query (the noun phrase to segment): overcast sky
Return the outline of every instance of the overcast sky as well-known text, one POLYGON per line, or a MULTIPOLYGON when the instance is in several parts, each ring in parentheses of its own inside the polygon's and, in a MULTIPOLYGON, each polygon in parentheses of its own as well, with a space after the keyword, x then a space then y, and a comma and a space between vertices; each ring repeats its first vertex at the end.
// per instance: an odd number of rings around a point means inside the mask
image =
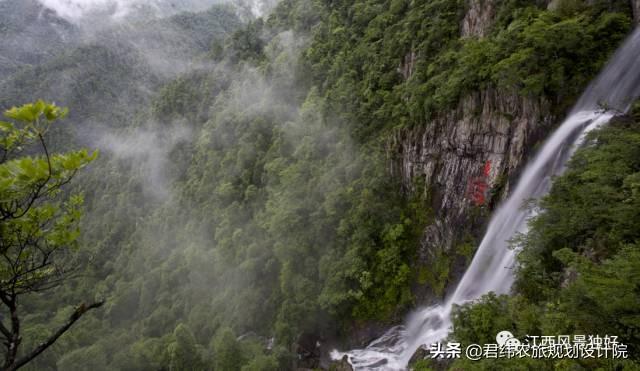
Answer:
MULTIPOLYGON (((121 17, 127 14, 132 10, 145 5, 150 6, 157 10, 162 14, 169 14, 174 12, 187 10, 192 11, 204 10, 215 4, 225 2, 232 2, 235 0, 39 0, 44 5, 57 11, 58 15, 71 21, 80 19, 85 15, 98 12, 111 14, 115 17, 121 17)), ((252 9, 256 15, 260 15, 262 7, 263 0, 251 0, 252 5, 252 9)))

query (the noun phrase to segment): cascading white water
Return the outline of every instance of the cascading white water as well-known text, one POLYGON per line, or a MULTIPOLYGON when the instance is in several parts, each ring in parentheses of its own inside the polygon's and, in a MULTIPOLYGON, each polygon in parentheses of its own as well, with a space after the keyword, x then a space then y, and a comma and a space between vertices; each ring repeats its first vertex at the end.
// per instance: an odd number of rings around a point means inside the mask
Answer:
POLYGON ((451 323, 450 314, 454 304, 460 304, 476 299, 489 292, 504 294, 510 291, 514 279, 513 270, 516 254, 509 246, 509 241, 518 233, 527 233, 527 220, 532 216, 530 209, 522 207, 524 202, 544 196, 550 189, 552 177, 561 174, 575 149, 581 145, 587 132, 607 123, 615 115, 611 111, 626 111, 633 100, 640 95, 640 27, 622 45, 598 77, 592 82, 576 104, 568 117, 549 138, 535 158, 526 167, 513 192, 494 214, 483 239, 471 263, 454 292, 444 303, 415 311, 408 318, 404 325, 394 327, 364 348, 342 353, 334 350, 331 355, 333 359, 340 359, 346 354, 354 370, 404 370, 415 351, 423 344, 430 344, 443 340, 448 334, 451 323), (604 110, 601 105, 609 110, 604 110))

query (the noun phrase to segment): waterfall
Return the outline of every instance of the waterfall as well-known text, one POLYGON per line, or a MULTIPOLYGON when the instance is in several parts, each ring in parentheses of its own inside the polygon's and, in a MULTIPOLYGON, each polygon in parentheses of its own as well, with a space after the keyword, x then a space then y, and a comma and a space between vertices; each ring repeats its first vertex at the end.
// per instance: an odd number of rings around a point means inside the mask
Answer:
POLYGON ((418 347, 440 341, 448 335, 451 324, 451 311, 454 304, 461 304, 477 299, 486 293, 508 294, 514 281, 513 268, 515 264, 516 252, 509 248, 509 240, 518 233, 527 233, 527 220, 532 216, 532 211, 522 206, 525 201, 539 199, 549 191, 553 177, 562 174, 569 159, 584 140, 586 133, 607 123, 614 115, 615 111, 622 112, 628 110, 633 100, 640 95, 640 28, 633 32, 615 54, 597 78, 591 83, 573 108, 568 117, 555 131, 532 161, 527 165, 514 190, 493 215, 486 232, 470 265, 452 295, 444 303, 417 310, 409 315, 404 325, 395 326, 363 349, 352 350, 344 353, 335 351, 331 355, 333 359, 340 359, 346 354, 355 370, 404 370, 418 347))

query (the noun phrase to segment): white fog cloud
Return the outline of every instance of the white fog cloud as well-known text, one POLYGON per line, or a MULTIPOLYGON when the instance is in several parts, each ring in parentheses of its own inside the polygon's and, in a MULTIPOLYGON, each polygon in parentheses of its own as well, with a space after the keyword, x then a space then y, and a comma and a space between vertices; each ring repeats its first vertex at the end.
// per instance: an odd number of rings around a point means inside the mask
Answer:
POLYGON ((45 6, 56 11, 58 15, 70 21, 77 21, 88 15, 98 15, 116 18, 121 18, 129 14, 134 11, 151 12, 163 16, 182 11, 202 11, 216 4, 227 3, 232 3, 243 4, 249 7, 256 16, 260 15, 276 2, 272 0, 178 0, 38 0, 45 6))
POLYGON ((140 174, 146 186, 146 190, 157 197, 166 198, 170 196, 169 187, 170 182, 167 178, 166 171, 170 154, 177 145, 190 141, 192 136, 191 130, 184 126, 176 126, 160 129, 153 129, 151 124, 148 128, 133 130, 125 135, 106 132, 98 135, 99 139, 92 145, 120 160, 128 160, 135 169, 136 173, 140 174))

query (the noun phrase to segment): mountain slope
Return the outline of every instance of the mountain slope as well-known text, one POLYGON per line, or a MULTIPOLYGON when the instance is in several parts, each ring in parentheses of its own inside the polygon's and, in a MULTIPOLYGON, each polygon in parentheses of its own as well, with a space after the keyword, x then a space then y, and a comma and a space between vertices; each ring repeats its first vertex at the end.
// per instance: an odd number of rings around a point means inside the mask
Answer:
POLYGON ((14 72, 0 85, 0 104, 7 106, 42 96, 68 105, 72 113, 66 128, 57 133, 57 146, 86 145, 101 148, 102 156, 76 186, 87 194, 82 243, 91 259, 83 276, 58 291, 35 296, 28 302, 30 330, 24 344, 35 343, 47 325, 60 320, 78 297, 105 296, 105 310, 92 314, 31 367, 38 370, 131 369, 285 369, 325 367, 326 352, 333 346, 361 345, 403 317, 414 305, 439 299, 469 259, 490 213, 507 191, 528 157, 631 28, 631 6, 625 1, 579 2, 561 1, 555 10, 540 2, 358 0, 354 1, 282 0, 270 16, 241 25, 231 8, 217 7, 208 12, 178 14, 169 18, 136 21, 92 35, 89 43, 70 47, 34 66, 14 72), (468 188, 477 180, 485 184, 480 198, 468 188))

